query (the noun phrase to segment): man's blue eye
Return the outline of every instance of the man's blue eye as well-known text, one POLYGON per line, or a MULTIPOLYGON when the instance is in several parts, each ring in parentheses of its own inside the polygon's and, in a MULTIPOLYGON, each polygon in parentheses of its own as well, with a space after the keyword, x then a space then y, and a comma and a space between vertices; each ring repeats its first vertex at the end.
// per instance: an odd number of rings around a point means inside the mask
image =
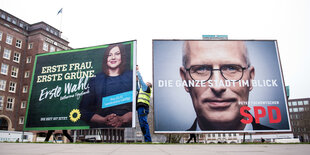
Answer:
POLYGON ((224 65, 226 66, 222 66, 221 69, 223 71, 239 71, 243 68, 241 66, 235 65, 224 65))
POLYGON ((194 69, 194 71, 199 73, 204 72, 210 71, 212 69, 210 67, 204 66, 198 66, 198 67, 194 69))
POLYGON ((201 67, 196 70, 200 71, 204 71, 208 69, 205 67, 201 67))
POLYGON ((228 66, 228 68, 227 66, 228 70, 236 70, 236 67, 232 66, 228 66))

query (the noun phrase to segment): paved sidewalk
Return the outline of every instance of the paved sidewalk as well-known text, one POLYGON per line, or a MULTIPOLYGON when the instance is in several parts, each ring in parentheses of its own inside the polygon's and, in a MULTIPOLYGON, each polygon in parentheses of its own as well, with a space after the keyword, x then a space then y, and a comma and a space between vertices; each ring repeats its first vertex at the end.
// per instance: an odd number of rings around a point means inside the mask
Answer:
POLYGON ((218 155, 228 155, 232 154, 243 155, 264 155, 269 154, 290 155, 294 154, 299 155, 308 155, 310 151, 310 144, 255 144, 257 145, 251 144, 238 145, 226 144, 214 144, 210 145, 202 144, 73 144, 31 143, 0 143, 0 154, 3 155, 25 155, 29 154, 34 155, 78 155, 82 154, 89 155, 95 154, 124 155, 180 155, 193 154, 210 155, 214 154, 218 155))

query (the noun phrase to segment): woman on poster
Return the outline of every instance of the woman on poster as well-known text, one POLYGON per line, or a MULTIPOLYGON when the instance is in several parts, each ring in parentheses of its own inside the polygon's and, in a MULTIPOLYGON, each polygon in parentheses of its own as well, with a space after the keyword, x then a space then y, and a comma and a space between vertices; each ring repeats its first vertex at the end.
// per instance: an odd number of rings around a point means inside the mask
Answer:
POLYGON ((132 100, 123 100, 120 102, 118 102, 119 98, 125 98, 121 95, 130 96, 132 93, 132 86, 133 72, 129 69, 131 64, 127 62, 127 57, 131 54, 125 51, 124 45, 120 44, 115 44, 108 46, 104 54, 103 59, 102 72, 98 74, 94 77, 89 80, 89 93, 84 95, 81 101, 79 108, 81 112, 81 119, 88 123, 91 128, 116 127, 131 127, 132 121, 132 100), (117 102, 106 103, 112 100, 117 102))

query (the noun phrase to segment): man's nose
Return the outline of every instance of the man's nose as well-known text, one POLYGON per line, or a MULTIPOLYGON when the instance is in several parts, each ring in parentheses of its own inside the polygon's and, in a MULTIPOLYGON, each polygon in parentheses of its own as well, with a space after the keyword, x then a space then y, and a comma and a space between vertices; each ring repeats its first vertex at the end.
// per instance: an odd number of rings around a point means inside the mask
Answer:
POLYGON ((222 92, 223 94, 226 90, 225 84, 225 80, 220 71, 221 70, 213 70, 212 76, 210 80, 212 80, 213 84, 213 86, 211 88, 212 92, 216 95, 214 96, 218 96, 218 97, 222 95, 222 92))

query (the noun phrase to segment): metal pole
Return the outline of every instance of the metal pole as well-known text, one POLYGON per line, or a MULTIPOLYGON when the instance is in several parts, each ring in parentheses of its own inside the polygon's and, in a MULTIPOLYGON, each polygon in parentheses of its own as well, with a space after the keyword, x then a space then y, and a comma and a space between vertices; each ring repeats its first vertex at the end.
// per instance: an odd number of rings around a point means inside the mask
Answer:
POLYGON ((243 133, 243 143, 245 143, 245 133, 243 133))
POLYGON ((74 138, 73 142, 76 143, 77 132, 78 131, 74 130, 74 138))
POLYGON ((24 129, 22 132, 21 142, 23 143, 24 135, 24 129))
POLYGON ((136 138, 137 130, 136 128, 132 129, 134 130, 133 134, 134 132, 134 141, 136 144, 137 140, 137 136, 136 138))

